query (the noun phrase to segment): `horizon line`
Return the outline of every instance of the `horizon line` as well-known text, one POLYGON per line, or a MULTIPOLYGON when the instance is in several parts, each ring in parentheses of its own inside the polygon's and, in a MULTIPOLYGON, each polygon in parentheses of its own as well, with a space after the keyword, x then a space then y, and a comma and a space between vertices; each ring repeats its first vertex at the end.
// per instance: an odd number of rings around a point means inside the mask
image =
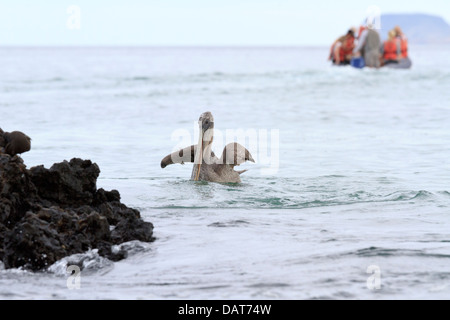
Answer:
POLYGON ((235 44, 230 44, 204 45, 200 44, 184 45, 157 45, 135 44, 66 44, 62 45, 50 44, 41 44, 37 45, 27 44, 1 44, 0 48, 319 48, 328 47, 328 44, 312 45, 290 44, 281 45, 275 44, 257 44, 253 45, 235 44))
MULTIPOLYGON (((101 45, 103 44, 96 45, 89 44, 63 45, 55 45, 51 44, 47 45, 12 45, 4 44, 0 45, 0 49, 24 49, 28 48, 37 49, 72 49, 76 48, 81 49, 116 48, 128 49, 141 48, 168 49, 190 49, 188 48, 197 49, 249 49, 253 48, 258 49, 275 49, 273 48, 287 49, 291 48, 316 49, 328 48, 330 46, 326 44, 316 45, 292 45, 288 44, 284 45, 271 44, 261 45, 145 45, 111 44, 101 45)), ((449 46, 450 42, 433 43, 413 43, 410 44, 416 46, 444 45, 449 46)))

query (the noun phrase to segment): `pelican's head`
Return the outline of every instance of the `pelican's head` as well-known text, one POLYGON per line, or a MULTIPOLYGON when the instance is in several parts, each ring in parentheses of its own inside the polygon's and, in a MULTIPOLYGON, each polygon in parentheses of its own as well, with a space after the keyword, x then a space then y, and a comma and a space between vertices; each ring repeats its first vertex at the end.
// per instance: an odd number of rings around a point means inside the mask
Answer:
POLYGON ((195 160, 194 162, 197 166, 196 170, 195 181, 198 181, 200 173, 201 166, 204 159, 204 152, 206 152, 207 159, 209 159, 208 152, 211 148, 207 148, 212 144, 213 140, 214 130, 214 119, 211 112, 206 112, 200 115, 199 122, 199 138, 197 151, 195 156, 195 160))
POLYGON ((213 142, 214 124, 214 120, 213 116, 211 112, 205 112, 200 116, 199 121, 200 136, 201 136, 203 148, 213 142))

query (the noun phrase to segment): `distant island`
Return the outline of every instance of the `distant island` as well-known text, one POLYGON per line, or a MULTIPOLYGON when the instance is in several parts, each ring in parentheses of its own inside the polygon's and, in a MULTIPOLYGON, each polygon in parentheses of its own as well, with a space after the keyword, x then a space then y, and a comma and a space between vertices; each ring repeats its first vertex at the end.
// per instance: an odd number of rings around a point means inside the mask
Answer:
POLYGON ((381 17, 381 37, 386 40, 388 31, 396 26, 400 26, 408 38, 410 43, 415 44, 430 44, 445 43, 450 44, 450 26, 442 17, 425 14, 383 14, 381 17))

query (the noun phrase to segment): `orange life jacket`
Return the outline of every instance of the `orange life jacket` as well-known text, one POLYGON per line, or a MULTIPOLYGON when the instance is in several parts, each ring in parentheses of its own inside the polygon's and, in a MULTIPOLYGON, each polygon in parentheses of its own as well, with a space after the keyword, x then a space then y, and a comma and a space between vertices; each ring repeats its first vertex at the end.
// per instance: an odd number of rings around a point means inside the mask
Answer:
POLYGON ((400 41, 401 51, 401 57, 403 58, 407 58, 408 56, 408 40, 406 38, 402 38, 398 41, 400 41))
POLYGON ((392 39, 384 42, 384 48, 383 59, 387 61, 390 60, 397 60, 398 56, 398 39, 392 39))
POLYGON ((345 36, 336 41, 336 43, 331 46, 330 51, 330 59, 335 59, 334 54, 335 47, 339 41, 340 43, 341 41, 341 45, 339 49, 339 61, 336 61, 336 63, 341 63, 345 61, 347 56, 352 54, 354 47, 354 42, 355 38, 352 36, 345 36))

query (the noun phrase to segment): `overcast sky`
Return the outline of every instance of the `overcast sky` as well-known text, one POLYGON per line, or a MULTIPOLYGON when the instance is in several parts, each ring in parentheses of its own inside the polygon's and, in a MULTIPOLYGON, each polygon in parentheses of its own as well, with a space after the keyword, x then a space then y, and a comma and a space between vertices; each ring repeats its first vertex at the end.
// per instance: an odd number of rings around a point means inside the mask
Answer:
POLYGON ((450 0, 444 0, 338 0, 316 0, 312 1, 288 0, 74 0, 0 0, 0 45, 149 45, 153 46, 164 45, 184 46, 189 45, 220 46, 233 45, 243 46, 260 45, 327 45, 349 28, 362 22, 370 5, 377 5, 383 13, 427 13, 439 15, 450 22, 450 0), (74 11, 67 12, 72 5, 76 6, 74 11), (80 11, 78 20, 77 7, 80 11))

